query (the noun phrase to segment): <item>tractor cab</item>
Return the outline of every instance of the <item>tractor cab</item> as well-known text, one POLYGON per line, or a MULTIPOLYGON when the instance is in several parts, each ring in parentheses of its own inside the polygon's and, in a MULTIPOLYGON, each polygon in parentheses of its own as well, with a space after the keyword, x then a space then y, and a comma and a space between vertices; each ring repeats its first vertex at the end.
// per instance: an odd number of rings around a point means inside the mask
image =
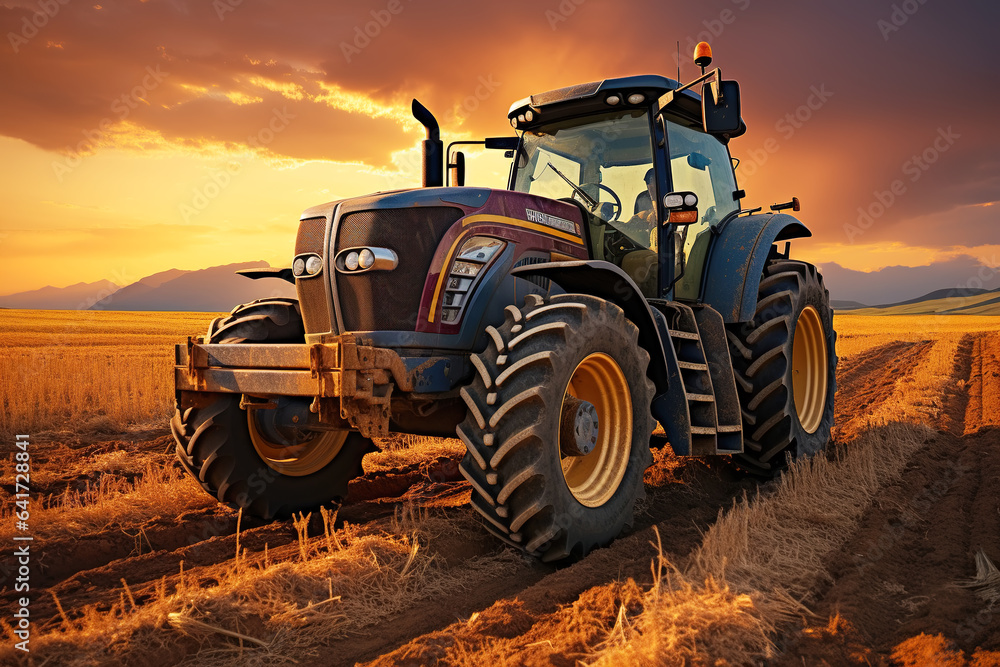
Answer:
POLYGON ((574 203, 581 208, 586 220, 591 257, 621 266, 648 298, 698 300, 713 229, 739 212, 739 196, 727 141, 746 130, 738 116, 738 90, 721 86, 730 99, 722 101, 737 110, 735 127, 731 117, 726 132, 706 121, 703 99, 688 90, 676 80, 650 75, 612 79, 555 90, 521 100, 510 107, 510 123, 523 134, 511 171, 509 189, 574 203))

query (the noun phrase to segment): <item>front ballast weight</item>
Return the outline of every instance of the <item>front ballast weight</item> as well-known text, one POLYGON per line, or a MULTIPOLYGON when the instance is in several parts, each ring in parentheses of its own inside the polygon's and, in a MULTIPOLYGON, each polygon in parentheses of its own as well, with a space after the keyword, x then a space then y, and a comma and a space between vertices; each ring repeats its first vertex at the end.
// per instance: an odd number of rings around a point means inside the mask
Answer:
POLYGON ((402 359, 395 351, 362 344, 353 334, 344 334, 329 342, 310 345, 292 344, 206 344, 199 338, 189 338, 186 345, 176 345, 175 381, 180 409, 200 406, 207 394, 242 394, 241 404, 252 409, 274 409, 269 397, 311 397, 309 425, 358 430, 364 437, 382 437, 389 433, 390 404, 393 391, 412 392, 416 383, 418 369, 408 370, 402 359))

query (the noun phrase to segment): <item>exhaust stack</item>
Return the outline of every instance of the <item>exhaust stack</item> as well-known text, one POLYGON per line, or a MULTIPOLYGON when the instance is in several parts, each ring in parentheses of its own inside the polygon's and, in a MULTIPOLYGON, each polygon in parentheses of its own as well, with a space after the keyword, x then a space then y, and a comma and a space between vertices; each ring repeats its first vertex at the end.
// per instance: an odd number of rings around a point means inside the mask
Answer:
POLYGON ((422 187, 440 187, 444 185, 443 159, 443 143, 440 139, 439 126, 432 113, 417 100, 413 98, 412 105, 412 113, 415 119, 421 123, 426 129, 426 138, 422 144, 422 187))

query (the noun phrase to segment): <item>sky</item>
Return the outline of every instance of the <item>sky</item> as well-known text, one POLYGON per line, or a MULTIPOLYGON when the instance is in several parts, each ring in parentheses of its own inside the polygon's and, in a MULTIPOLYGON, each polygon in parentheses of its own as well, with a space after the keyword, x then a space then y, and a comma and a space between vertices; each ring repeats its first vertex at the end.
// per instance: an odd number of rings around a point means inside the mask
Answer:
MULTIPOLYGON (((420 125, 409 114, 410 99, 417 97, 438 116, 445 141, 513 134, 505 115, 513 100, 574 83, 645 73, 677 76, 679 42, 682 80, 697 76, 690 54, 696 41, 708 39, 725 77, 740 80, 747 134, 730 142, 747 208, 800 198, 800 219, 813 230, 813 238, 793 244, 796 257, 865 273, 889 267, 951 267, 940 278, 954 283, 954 265, 1000 267, 1000 122, 1000 43, 993 34, 1000 19, 998 2, 923 0, 664 1, 542 0, 473 3, 459 0, 98 0, 0 0, 0 294, 107 279, 123 285, 158 271, 258 260, 288 265, 300 211, 326 201, 419 184, 420 125)), ((470 155, 468 184, 505 187, 507 167, 497 156, 470 155)))

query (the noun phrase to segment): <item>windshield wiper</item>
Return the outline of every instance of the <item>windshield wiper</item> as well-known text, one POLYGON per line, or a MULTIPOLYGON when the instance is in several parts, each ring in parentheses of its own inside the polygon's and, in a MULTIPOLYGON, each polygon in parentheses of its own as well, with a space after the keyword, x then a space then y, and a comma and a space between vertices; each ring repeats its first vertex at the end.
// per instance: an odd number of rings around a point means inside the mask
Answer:
MULTIPOLYGON (((551 163, 548 159, 544 168, 550 168, 568 184, 573 190, 581 195, 587 202, 590 207, 591 211, 595 211, 599 205, 599 202, 592 197, 580 187, 574 183, 551 163)), ((536 180, 537 178, 531 180, 536 180)))

